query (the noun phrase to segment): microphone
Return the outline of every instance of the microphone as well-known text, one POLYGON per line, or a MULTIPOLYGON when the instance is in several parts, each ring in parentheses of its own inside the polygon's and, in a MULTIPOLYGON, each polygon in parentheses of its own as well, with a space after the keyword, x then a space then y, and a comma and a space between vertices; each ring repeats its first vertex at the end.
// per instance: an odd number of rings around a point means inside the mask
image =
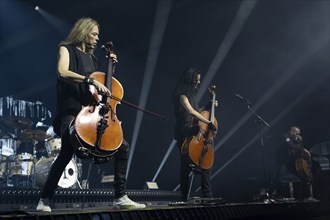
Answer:
POLYGON ((240 95, 239 94, 235 94, 235 96, 242 100, 246 101, 248 104, 251 104, 251 101, 247 99, 246 99, 240 95))

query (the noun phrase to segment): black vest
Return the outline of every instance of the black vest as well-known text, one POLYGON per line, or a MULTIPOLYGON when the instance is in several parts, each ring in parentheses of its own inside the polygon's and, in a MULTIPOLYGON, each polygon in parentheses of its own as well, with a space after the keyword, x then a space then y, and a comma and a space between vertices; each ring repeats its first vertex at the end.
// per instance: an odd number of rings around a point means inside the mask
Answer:
MULTIPOLYGON (((175 99, 174 105, 176 121, 175 128, 174 138, 178 140, 179 139, 185 137, 191 136, 193 131, 191 131, 193 119, 193 116, 190 115, 182 105, 180 99, 180 95, 178 95, 175 99)), ((195 94, 188 95, 186 94, 187 97, 192 107, 197 111, 199 111, 198 103, 197 102, 197 98, 195 94)))
MULTIPOLYGON (((60 120, 63 116, 70 115, 77 115, 81 109, 82 105, 87 105, 92 102, 93 98, 91 94, 88 89, 88 86, 82 83, 72 83, 57 79, 57 104, 56 115, 53 124, 55 133, 59 134, 60 120)), ((72 45, 64 45, 68 50, 70 58, 69 69, 70 70, 79 74, 86 76, 90 75, 91 73, 99 70, 99 64, 95 56, 83 53, 74 46, 72 45)))

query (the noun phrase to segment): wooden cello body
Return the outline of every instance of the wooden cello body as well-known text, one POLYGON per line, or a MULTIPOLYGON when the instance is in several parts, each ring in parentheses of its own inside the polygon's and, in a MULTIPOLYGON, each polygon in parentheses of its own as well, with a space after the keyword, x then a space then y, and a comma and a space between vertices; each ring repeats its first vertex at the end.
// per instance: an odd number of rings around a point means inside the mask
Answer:
POLYGON ((311 158, 308 154, 303 151, 302 152, 296 153, 295 166, 299 177, 304 179, 310 181, 313 179, 313 175, 311 169, 312 163, 311 158))
MULTIPOLYGON (((123 133, 121 125, 121 121, 117 118, 116 113, 116 107, 119 102, 113 99, 108 98, 107 103, 111 107, 107 114, 103 115, 99 113, 102 112, 102 104, 95 105, 83 107, 77 116, 75 123, 75 127, 76 131, 79 136, 88 146, 93 147, 97 147, 102 150, 107 151, 113 151, 120 147, 123 140, 123 133), (96 146, 97 139, 98 135, 97 134, 98 126, 102 117, 107 117, 107 126, 101 138, 100 145, 96 146)), ((122 86, 118 80, 112 77, 112 94, 117 97, 121 99, 123 96, 124 91, 122 86)), ((91 77, 97 80, 102 83, 105 83, 105 73, 101 72, 95 72, 91 74, 91 77)), ((98 94, 94 86, 90 86, 90 90, 98 103, 101 103, 102 96, 98 94)))
MULTIPOLYGON (((109 157, 116 152, 117 149, 121 146, 123 139, 123 133, 121 125, 121 121, 117 118, 116 111, 116 106, 121 103, 117 101, 122 99, 124 92, 123 88, 119 81, 113 77, 113 67, 111 59, 109 58, 108 74, 101 72, 93 72, 90 77, 104 84, 111 91, 112 95, 118 99, 113 99, 104 95, 100 95, 95 87, 91 85, 89 86, 89 90, 92 94, 94 99, 93 103, 87 106, 83 106, 75 119, 71 124, 70 129, 71 141, 74 143, 76 155, 81 158, 89 158, 94 157, 100 161, 110 159, 109 157)), ((108 53, 106 57, 111 57, 108 53)), ((110 48, 107 52, 111 52, 110 48)))
MULTIPOLYGON (((214 158, 214 136, 210 133, 213 133, 208 131, 208 125, 202 122, 198 122, 199 131, 197 135, 191 137, 185 140, 182 147, 182 153, 188 153, 191 160, 194 164, 195 165, 203 169, 209 169, 213 166, 214 158), (203 157, 202 159, 203 151, 203 150, 206 151, 203 157)), ((210 112, 208 111, 204 111, 200 113, 204 116, 204 117, 209 119, 210 112)), ((215 118, 215 127, 218 128, 218 124, 215 118)))
MULTIPOLYGON (((199 130, 197 134, 185 140, 182 146, 181 153, 184 154, 188 154, 193 164, 200 168, 204 169, 208 169, 212 168, 214 160, 214 132, 209 130, 209 126, 203 122, 199 121, 198 120, 198 124, 199 130)), ((211 111, 201 111, 201 115, 212 122, 218 131, 218 122, 214 116, 215 102, 215 95, 214 91, 210 91, 210 87, 209 90, 213 95, 212 102, 211 111)))

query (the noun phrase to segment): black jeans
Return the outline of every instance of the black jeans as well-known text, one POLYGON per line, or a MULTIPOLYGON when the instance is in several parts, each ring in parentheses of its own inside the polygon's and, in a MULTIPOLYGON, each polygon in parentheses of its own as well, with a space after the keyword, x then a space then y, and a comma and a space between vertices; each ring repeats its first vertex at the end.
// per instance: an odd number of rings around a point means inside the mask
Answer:
MULTIPOLYGON (((192 163, 190 157, 189 159, 189 155, 185 155, 181 154, 181 148, 183 143, 185 139, 184 138, 180 139, 178 137, 177 143, 177 147, 180 153, 181 158, 180 171, 180 180, 181 192, 182 200, 185 201, 188 199, 189 185, 190 183, 189 174, 191 170, 190 165, 192 163)), ((202 197, 207 198, 211 198, 212 196, 212 190, 210 176, 211 178, 211 169, 205 170, 206 169, 201 169, 200 176, 201 174, 201 181, 202 197)))
MULTIPOLYGON (((69 124, 75 117, 71 115, 66 115, 61 120, 61 150, 58 156, 52 165, 45 184, 41 194, 41 198, 47 198, 51 199, 53 196, 56 188, 63 172, 65 168, 72 158, 74 152, 74 148, 70 142, 69 129, 69 124)), ((115 166, 114 183, 115 197, 120 198, 126 194, 126 175, 128 159, 129 151, 129 144, 124 138, 122 144, 114 155, 115 159, 114 166, 115 166)))

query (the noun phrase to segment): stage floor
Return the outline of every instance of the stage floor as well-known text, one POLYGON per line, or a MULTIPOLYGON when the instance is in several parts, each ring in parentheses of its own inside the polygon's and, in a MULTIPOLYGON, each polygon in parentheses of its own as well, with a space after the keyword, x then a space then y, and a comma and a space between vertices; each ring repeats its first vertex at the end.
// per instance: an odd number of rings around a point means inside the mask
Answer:
POLYGON ((146 209, 117 210, 112 208, 111 203, 98 204, 98 207, 92 207, 84 206, 84 208, 80 207, 68 208, 53 208, 51 213, 47 212, 38 212, 32 205, 23 210, 2 210, 0 214, 0 219, 37 219, 41 220, 46 219, 121 219, 123 220, 138 219, 144 220, 145 219, 203 219, 207 220, 214 219, 298 219, 313 219, 317 220, 324 219, 330 219, 330 203, 320 202, 277 202, 266 204, 262 202, 245 203, 205 204, 186 204, 179 202, 164 202, 143 202, 147 205, 146 209))
POLYGON ((127 190, 128 196, 133 200, 147 205, 147 209, 137 210, 119 210, 113 209, 112 204, 114 197, 114 193, 112 190, 100 189, 90 189, 86 190, 74 189, 57 189, 51 205, 52 213, 38 212, 35 209, 40 197, 40 190, 32 188, 0 188, 0 219, 14 219, 27 220, 36 219, 41 220, 45 219, 67 220, 75 219, 80 220, 85 219, 102 220, 113 219, 128 220, 132 219, 136 220, 163 219, 186 219, 188 220, 195 219, 201 220, 220 219, 313 219, 317 220, 324 219, 330 219, 330 204, 329 200, 318 202, 303 202, 292 200, 285 200, 267 201, 270 203, 260 202, 235 203, 225 201, 220 198, 202 199, 198 197, 194 197, 186 203, 180 202, 180 192, 156 190, 127 190))

